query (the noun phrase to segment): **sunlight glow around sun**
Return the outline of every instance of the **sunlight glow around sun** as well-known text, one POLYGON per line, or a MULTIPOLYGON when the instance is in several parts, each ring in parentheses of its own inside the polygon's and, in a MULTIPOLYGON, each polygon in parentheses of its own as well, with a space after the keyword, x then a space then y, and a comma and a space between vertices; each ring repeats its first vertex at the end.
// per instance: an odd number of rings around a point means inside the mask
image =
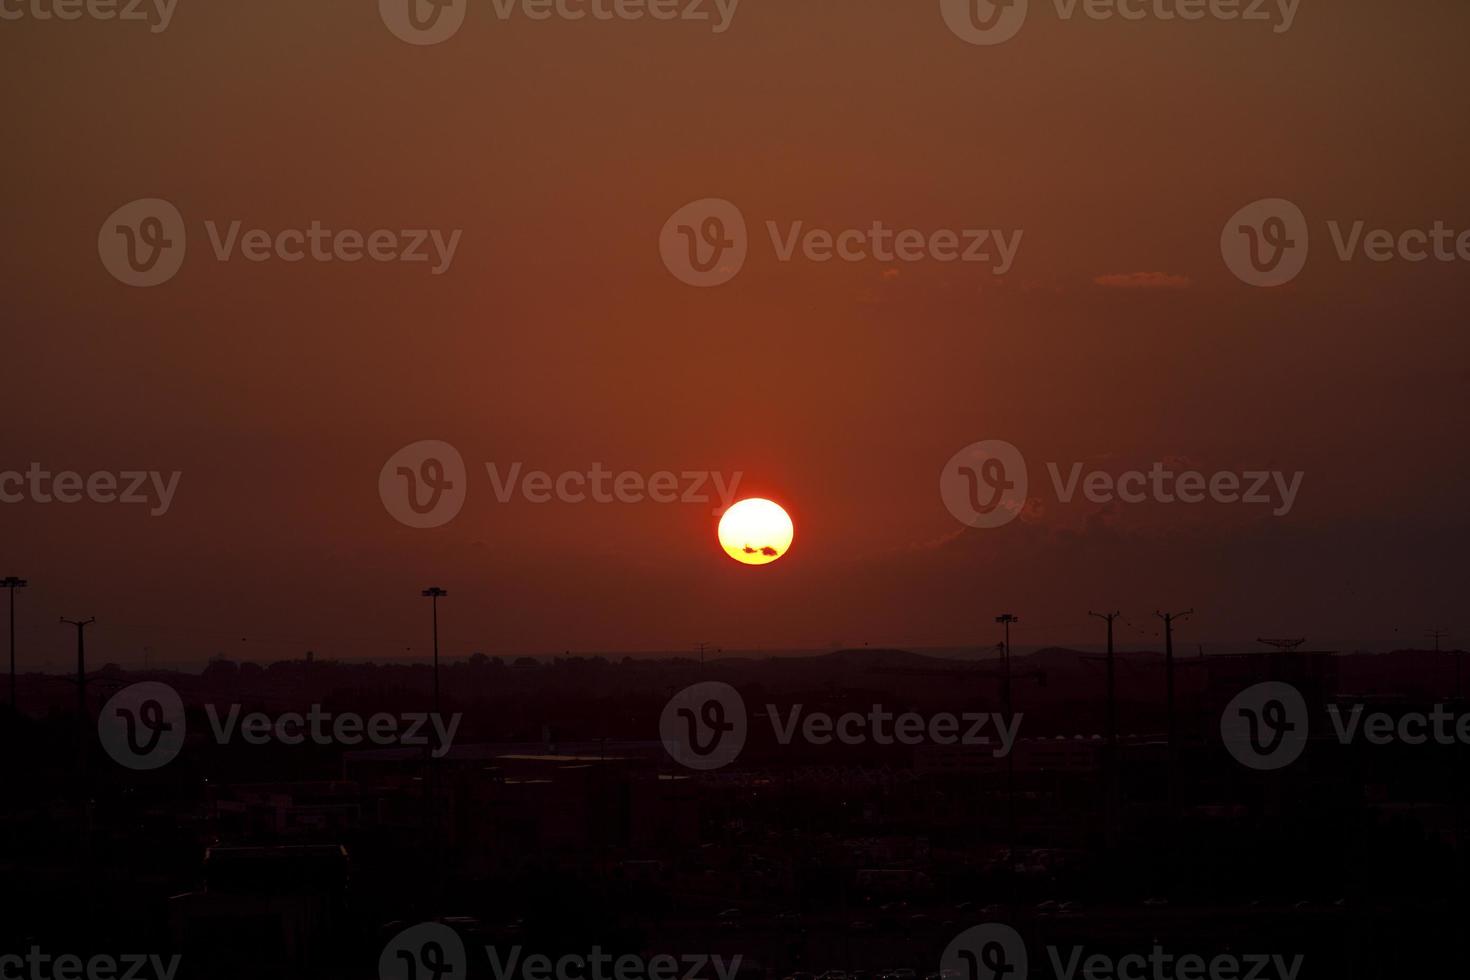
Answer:
POLYGON ((762 565, 775 561, 789 550, 794 536, 793 523, 784 509, 772 501, 761 498, 749 498, 732 505, 721 518, 718 529, 719 542, 730 557, 745 564, 762 565))

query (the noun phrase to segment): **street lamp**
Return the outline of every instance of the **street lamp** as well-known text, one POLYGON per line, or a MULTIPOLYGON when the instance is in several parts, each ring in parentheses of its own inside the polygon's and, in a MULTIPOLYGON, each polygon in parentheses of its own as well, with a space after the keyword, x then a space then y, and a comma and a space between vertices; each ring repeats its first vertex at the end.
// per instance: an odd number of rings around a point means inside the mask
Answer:
POLYGON ((996 617, 995 622, 1004 625, 1003 667, 1004 675, 1004 709, 1009 716, 1011 699, 1010 626, 1014 623, 1019 622, 1019 617, 1012 614, 1006 613, 996 617))
POLYGON ((431 598, 433 629, 433 679, 434 709, 436 716, 440 709, 439 656, 439 650, 437 616, 437 599, 448 595, 447 590, 439 587, 430 587, 422 591, 421 596, 431 598))

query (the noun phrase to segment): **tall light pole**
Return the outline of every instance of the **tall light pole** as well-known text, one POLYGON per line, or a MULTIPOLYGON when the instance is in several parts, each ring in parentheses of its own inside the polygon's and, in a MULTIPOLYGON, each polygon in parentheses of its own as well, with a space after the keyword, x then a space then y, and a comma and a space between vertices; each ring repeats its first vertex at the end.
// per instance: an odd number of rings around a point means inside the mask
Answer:
POLYGON ((16 671, 15 626, 14 593, 16 588, 25 588, 28 584, 27 580, 12 576, 0 580, 0 585, 6 588, 9 593, 9 703, 12 714, 17 711, 16 671))
POLYGON ((440 709, 439 651, 437 612, 437 599, 449 595, 445 589, 438 587, 431 587, 422 591, 421 596, 431 598, 433 633, 433 696, 434 711, 437 716, 440 709))

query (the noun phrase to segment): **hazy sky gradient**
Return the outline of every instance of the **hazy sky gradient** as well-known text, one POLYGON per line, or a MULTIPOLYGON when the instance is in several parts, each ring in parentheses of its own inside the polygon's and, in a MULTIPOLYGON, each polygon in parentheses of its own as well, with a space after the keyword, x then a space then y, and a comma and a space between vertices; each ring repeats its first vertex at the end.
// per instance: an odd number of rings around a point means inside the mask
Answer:
POLYGON ((124 23, 0 22, 0 81, 12 95, 4 159, 7 417, 0 468, 182 470, 177 500, 162 519, 124 506, 0 505, 0 574, 27 575, 23 662, 64 667, 72 638, 55 617, 97 615, 96 656, 136 664, 144 644, 166 659, 297 654, 309 642, 321 656, 424 656, 428 610, 417 589, 444 585, 445 649, 496 653, 853 644, 991 644, 995 612, 1017 612, 1028 644, 1095 639, 1087 608, 1199 607, 1190 640, 1294 633, 1370 645, 1454 625, 1466 586, 1467 264, 1338 263, 1323 222, 1470 229, 1470 93, 1463 58, 1470 6, 1305 0, 1290 33, 1252 24, 1062 21, 1040 0, 1019 38, 992 49, 961 43, 928 0, 744 0, 726 34, 691 24, 498 21, 480 0, 454 40, 418 49, 391 36, 372 2, 181 3, 166 33, 124 23), (1298 507, 1285 519, 1231 507, 1052 508, 996 531, 963 530, 938 496, 939 469, 961 446, 990 437, 1022 447, 1036 491, 1048 460, 1127 468, 1180 457, 1205 470, 1275 468, 1306 472, 1298 507), (797 524, 794 551, 773 566, 743 569, 719 552, 709 506, 496 504, 484 462, 544 469, 744 471, 742 490, 786 502, 797 524), (776 262, 763 232, 766 219, 825 227, 1024 228, 1021 258, 1001 281, 962 265, 776 262), (453 269, 435 278, 421 265, 214 262, 209 255, 204 219, 262 227, 463 228, 453 269), (1250 289, 1229 275, 1217 244, 1224 220, 1250 200, 1289 197, 1313 222, 1313 255, 1301 280, 1277 290, 1250 289), (466 509, 446 528, 416 532, 393 521, 377 497, 377 470, 402 445, 431 437, 454 443, 474 471, 466 509), (682 285, 659 263, 658 232, 676 208, 705 196, 736 201, 753 231, 751 261, 733 283, 706 291, 682 285), (177 280, 150 290, 119 285, 97 260, 98 226, 120 204, 154 195, 175 203, 190 225, 189 256, 177 280), (1094 279, 1140 272, 1182 277, 1183 289, 1105 288, 1094 279))

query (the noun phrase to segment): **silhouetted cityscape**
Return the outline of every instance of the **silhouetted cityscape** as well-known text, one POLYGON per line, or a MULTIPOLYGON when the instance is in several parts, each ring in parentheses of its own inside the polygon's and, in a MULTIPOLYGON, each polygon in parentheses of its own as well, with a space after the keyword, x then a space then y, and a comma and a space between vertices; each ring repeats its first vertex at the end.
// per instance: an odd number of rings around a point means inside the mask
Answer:
POLYGON ((426 745, 376 744, 334 720, 428 716, 434 687, 432 667, 339 663, 310 657, 263 666, 215 659, 197 674, 104 668, 87 676, 87 718, 77 723, 74 678, 21 673, 18 716, 6 714, 5 931, 9 948, 166 949, 181 953, 181 977, 370 977, 382 946, 415 922, 445 922, 469 944, 559 956, 596 947, 612 956, 684 949, 738 957, 740 977, 935 975, 945 944, 976 923, 1007 922, 1032 942, 1116 953, 1162 945, 1206 954, 1256 950, 1302 955, 1303 976, 1423 975, 1456 945, 1466 838, 1464 744, 1341 745, 1325 723, 1290 770, 1256 772, 1233 759, 1221 739, 1221 712, 1245 688, 1280 681, 1299 689, 1315 721, 1332 705, 1362 704, 1396 718, 1440 704, 1459 714, 1459 652, 1406 651, 1377 655, 1277 649, 1177 660, 1172 751, 1161 653, 1128 651, 1116 655, 1116 738, 1109 740, 1104 657, 1062 649, 963 661, 895 650, 857 649, 801 658, 471 658, 442 665, 443 713, 460 717, 449 744, 425 722, 426 745), (143 771, 109 758, 96 714, 120 692, 152 683, 178 692, 187 734, 169 764, 143 771), (740 757, 705 771, 678 763, 659 716, 683 688, 728 684, 751 709, 740 757), (870 738, 791 737, 813 717, 862 719, 870 738), (244 721, 257 713, 321 735, 292 744, 244 721), (1020 723, 1004 756, 1000 707, 1008 677, 1020 723), (954 720, 905 740, 902 717, 954 720), (977 720, 994 718, 997 731, 966 739, 977 720))

